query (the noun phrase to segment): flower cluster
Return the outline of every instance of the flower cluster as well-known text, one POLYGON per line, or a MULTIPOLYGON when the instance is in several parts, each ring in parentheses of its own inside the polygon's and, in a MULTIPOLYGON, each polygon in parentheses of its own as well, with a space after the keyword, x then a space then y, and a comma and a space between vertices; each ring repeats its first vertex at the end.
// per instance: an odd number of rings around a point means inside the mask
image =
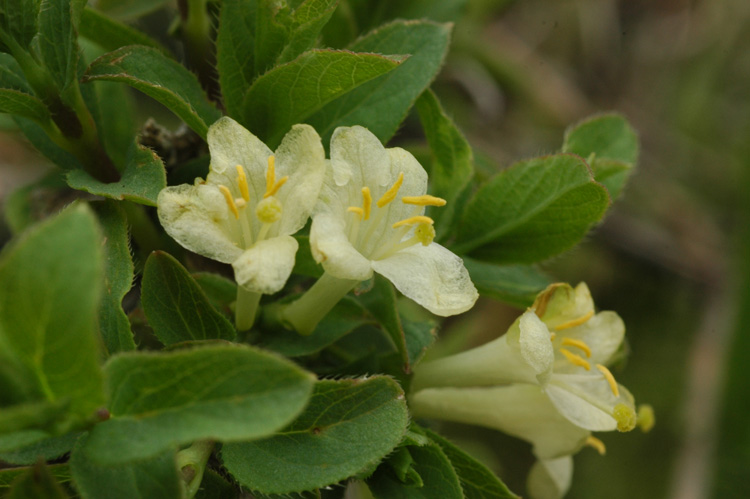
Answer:
POLYGON ((595 431, 631 431, 639 421, 643 427, 653 423, 646 409, 638 420, 633 395, 617 382, 607 366, 616 355, 624 339, 625 327, 619 316, 610 310, 595 314, 593 301, 586 285, 581 283, 575 289, 565 283, 552 285, 540 294, 531 308, 519 317, 504 335, 489 343, 466 352, 418 365, 413 379, 410 405, 414 416, 441 419, 482 425, 497 429, 531 442, 534 454, 541 460, 531 472, 530 490, 535 497, 559 497, 567 489, 572 471, 571 455, 587 444, 604 453, 604 444, 590 434, 595 431))
POLYGON ((335 130, 331 142, 331 160, 326 161, 319 135, 309 125, 295 125, 274 152, 232 119, 224 117, 211 126, 207 138, 211 155, 210 172, 205 180, 199 179, 193 184, 165 188, 158 197, 158 215, 168 234, 185 248, 212 259, 232 265, 238 285, 237 320, 238 330, 251 328, 260 296, 280 291, 291 274, 299 245, 293 236, 313 216, 310 238, 313 255, 327 272, 310 291, 284 311, 283 322, 308 335, 328 311, 359 282, 371 278, 374 270, 391 280, 402 293, 436 314, 446 316, 467 311, 479 297, 460 258, 434 242, 433 220, 423 214, 426 206, 444 206, 445 200, 427 195, 427 174, 412 155, 400 148, 386 149, 373 134, 361 127, 343 127, 335 130))

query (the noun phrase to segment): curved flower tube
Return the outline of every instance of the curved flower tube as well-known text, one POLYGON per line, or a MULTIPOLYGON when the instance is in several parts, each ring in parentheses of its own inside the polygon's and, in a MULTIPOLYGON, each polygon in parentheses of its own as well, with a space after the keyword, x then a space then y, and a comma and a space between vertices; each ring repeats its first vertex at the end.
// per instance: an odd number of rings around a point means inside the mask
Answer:
POLYGON ((424 214, 427 206, 444 206, 445 200, 426 194, 428 174, 411 154, 400 148, 386 149, 372 133, 360 126, 336 128, 331 139, 331 159, 319 200, 312 215, 310 241, 313 258, 325 268, 325 275, 306 295, 286 309, 283 318, 302 334, 310 333, 319 320, 357 283, 370 278, 376 272, 388 278, 400 292, 436 315, 447 316, 461 313, 472 307, 478 295, 461 258, 433 241, 435 235, 433 220, 424 214))
POLYGON ((304 226, 318 198, 325 170, 325 157, 320 138, 313 128, 307 125, 295 125, 283 139, 275 153, 252 134, 230 118, 224 116, 210 127, 207 139, 211 157, 210 171, 206 180, 196 179, 195 185, 183 185, 165 188, 160 193, 157 200, 159 218, 167 233, 186 249, 215 260, 232 265, 238 285, 237 329, 244 330, 251 328, 260 295, 277 292, 284 286, 292 270, 298 245, 292 235, 304 226))
POLYGON ((538 385, 559 412, 575 425, 590 431, 631 431, 636 423, 634 399, 627 389, 619 384, 606 366, 620 347, 624 337, 625 327, 618 315, 610 310, 594 315, 594 306, 587 286, 582 282, 574 289, 566 284, 554 284, 541 293, 532 307, 518 318, 506 334, 487 344, 462 353, 417 366, 412 386, 414 391, 430 387, 492 386, 519 383, 538 385))

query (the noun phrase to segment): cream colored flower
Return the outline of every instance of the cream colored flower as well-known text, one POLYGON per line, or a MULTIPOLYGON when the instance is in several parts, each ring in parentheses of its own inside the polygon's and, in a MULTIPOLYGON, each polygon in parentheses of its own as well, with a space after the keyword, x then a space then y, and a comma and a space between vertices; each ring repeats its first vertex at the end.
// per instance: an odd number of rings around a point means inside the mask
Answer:
POLYGON ((167 233, 188 250, 233 266, 237 283, 250 292, 268 294, 279 291, 285 284, 292 270, 298 245, 292 235, 304 226, 317 200, 323 180, 325 165, 324 151, 318 134, 309 125, 295 125, 274 153, 256 137, 230 118, 224 117, 210 127, 207 139, 211 156, 210 172, 205 180, 197 179, 195 185, 170 186, 160 192, 157 203, 159 218, 167 233))
POLYGON ((319 201, 312 216, 310 242, 314 258, 322 265, 328 275, 343 281, 356 282, 368 279, 376 272, 386 277, 405 295, 437 315, 446 316, 461 313, 472 307, 478 295, 461 258, 433 241, 435 234, 432 219, 424 215, 426 206, 443 206, 445 200, 427 195, 427 174, 411 154, 400 148, 385 149, 375 136, 362 126, 336 128, 331 141, 331 160, 319 201))
POLYGON ((634 400, 626 388, 619 384, 606 366, 619 348, 624 338, 624 324, 616 313, 608 311, 595 314, 593 301, 586 285, 582 283, 575 289, 566 284, 553 285, 539 295, 534 305, 511 326, 506 334, 489 343, 469 351, 417 366, 412 390, 441 386, 462 387, 493 386, 523 383, 539 386, 557 411, 576 426, 589 431, 631 431, 636 423, 634 400))

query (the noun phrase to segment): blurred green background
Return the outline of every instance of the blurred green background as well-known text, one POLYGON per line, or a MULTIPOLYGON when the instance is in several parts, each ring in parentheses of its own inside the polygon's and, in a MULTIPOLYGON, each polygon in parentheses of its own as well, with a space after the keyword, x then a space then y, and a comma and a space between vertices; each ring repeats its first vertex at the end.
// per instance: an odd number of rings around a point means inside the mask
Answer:
MULTIPOLYGON (((750 497, 750 365, 750 339, 743 326, 750 323, 750 193, 750 49, 750 2, 746 0, 438 0, 412 0, 415 12, 429 4, 437 21, 457 20, 452 51, 433 88, 474 146, 478 166, 488 173, 521 159, 559 150, 565 127, 596 112, 614 110, 624 114, 641 136, 640 163, 622 197, 614 203, 605 221, 576 249, 542 266, 559 281, 588 282, 598 308, 616 310, 625 319, 630 356, 613 373, 634 393, 639 403, 651 403, 658 422, 650 434, 599 434, 608 448, 605 458, 588 448, 577 454, 571 498, 659 498, 750 497)), ((533 460, 528 445, 491 431, 460 425, 444 425, 442 431, 488 464, 516 491, 523 494, 526 474, 533 460)), ((519 310, 482 299, 473 315, 446 323, 438 349, 460 349, 487 341, 504 332, 519 310)), ((7 133, 0 135, 0 197, 44 174, 48 167, 3 119, 7 133)), ((138 96, 142 114, 172 128, 178 124, 152 101, 138 96)), ((158 27, 163 31, 170 17, 168 8, 139 21, 141 28, 158 27)), ((420 137, 418 119, 409 119, 396 140, 410 144, 420 137)), ((8 237, 8 227, 0 227, 0 240, 8 237)))

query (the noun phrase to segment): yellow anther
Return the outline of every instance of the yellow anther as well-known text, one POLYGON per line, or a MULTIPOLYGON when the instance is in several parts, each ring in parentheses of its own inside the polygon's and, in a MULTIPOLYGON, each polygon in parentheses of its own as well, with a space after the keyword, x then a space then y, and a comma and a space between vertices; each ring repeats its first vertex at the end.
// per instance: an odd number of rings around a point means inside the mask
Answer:
POLYGON ((602 441, 595 437, 590 436, 586 439, 585 444, 597 450, 601 456, 606 455, 606 447, 602 441))
POLYGON ((256 215, 261 222, 268 224, 278 221, 281 217, 282 210, 282 206, 276 197, 268 197, 259 202, 256 206, 256 215))
POLYGON ((232 195, 230 190, 226 186, 221 185, 217 186, 223 195, 228 206, 230 210, 233 214, 236 219, 239 219, 239 212, 235 203, 232 195))
POLYGON ((587 371, 591 369, 589 362, 584 359, 580 356, 571 352, 563 348, 558 349, 567 359, 569 361, 573 364, 582 367, 584 367, 587 371))
POLYGON ((562 330, 574 327, 582 324, 586 322, 594 315, 594 311, 592 310, 580 317, 566 322, 561 324, 554 327, 555 330, 562 330))
POLYGON ((653 407, 647 404, 644 404, 638 407, 637 420, 637 424, 640 429, 645 433, 650 431, 653 427, 655 423, 655 417, 653 407))
POLYGON ((288 181, 289 177, 288 176, 284 176, 276 182, 272 188, 264 194, 263 198, 267 198, 276 194, 283 185, 284 184, 288 181))
POLYGON ((377 202, 376 205, 381 208, 394 200, 403 182, 404 175, 402 171, 398 178, 392 186, 383 195, 377 202))
POLYGON ((364 186, 361 190, 363 198, 363 219, 368 220, 370 216, 371 210, 372 198, 369 187, 364 186))
POLYGON ((554 341, 556 338, 556 334, 555 332, 551 332, 550 335, 550 341, 554 341))
POLYGON ((572 346, 578 348, 584 352, 587 357, 591 357, 591 349, 584 341, 572 338, 566 337, 562 339, 561 344, 565 346, 572 346))
POLYGON ((364 212, 363 208, 351 206, 347 208, 347 211, 350 212, 357 214, 360 220, 362 219, 364 212))
POLYGON ((430 224, 430 225, 434 224, 434 220, 429 217, 425 216, 415 216, 399 221, 392 225, 392 228, 396 228, 407 225, 426 224, 430 224))
POLYGON ((612 416, 614 417, 617 422, 617 430, 621 432, 628 432, 634 429, 637 422, 637 418, 634 409, 622 403, 620 403, 614 407, 612 416))
POLYGON ((268 166, 266 174, 266 191, 263 197, 264 199, 269 197, 275 195, 284 183, 288 180, 288 176, 283 177, 277 181, 275 175, 275 156, 268 156, 268 166))
POLYGON ((415 236, 420 243, 424 246, 427 246, 432 243, 436 234, 434 227, 431 224, 423 223, 419 224, 415 230, 415 236))
POLYGON ((242 197, 245 202, 249 202, 250 198, 249 194, 249 190, 246 176, 244 168, 240 165, 236 165, 236 169, 238 174, 237 181, 242 197))
POLYGON ((409 204, 423 206, 442 206, 446 205, 447 201, 441 198, 429 195, 424 195, 420 196, 408 196, 402 197, 402 202, 405 204, 409 204))
POLYGON ((615 397, 619 397, 619 390, 618 386, 614 377, 607 367, 600 364, 596 364, 597 369, 601 372, 609 384, 611 390, 615 397))
POLYGON ((275 156, 272 155, 267 158, 266 184, 266 192, 268 192, 272 189, 275 184, 275 156))

